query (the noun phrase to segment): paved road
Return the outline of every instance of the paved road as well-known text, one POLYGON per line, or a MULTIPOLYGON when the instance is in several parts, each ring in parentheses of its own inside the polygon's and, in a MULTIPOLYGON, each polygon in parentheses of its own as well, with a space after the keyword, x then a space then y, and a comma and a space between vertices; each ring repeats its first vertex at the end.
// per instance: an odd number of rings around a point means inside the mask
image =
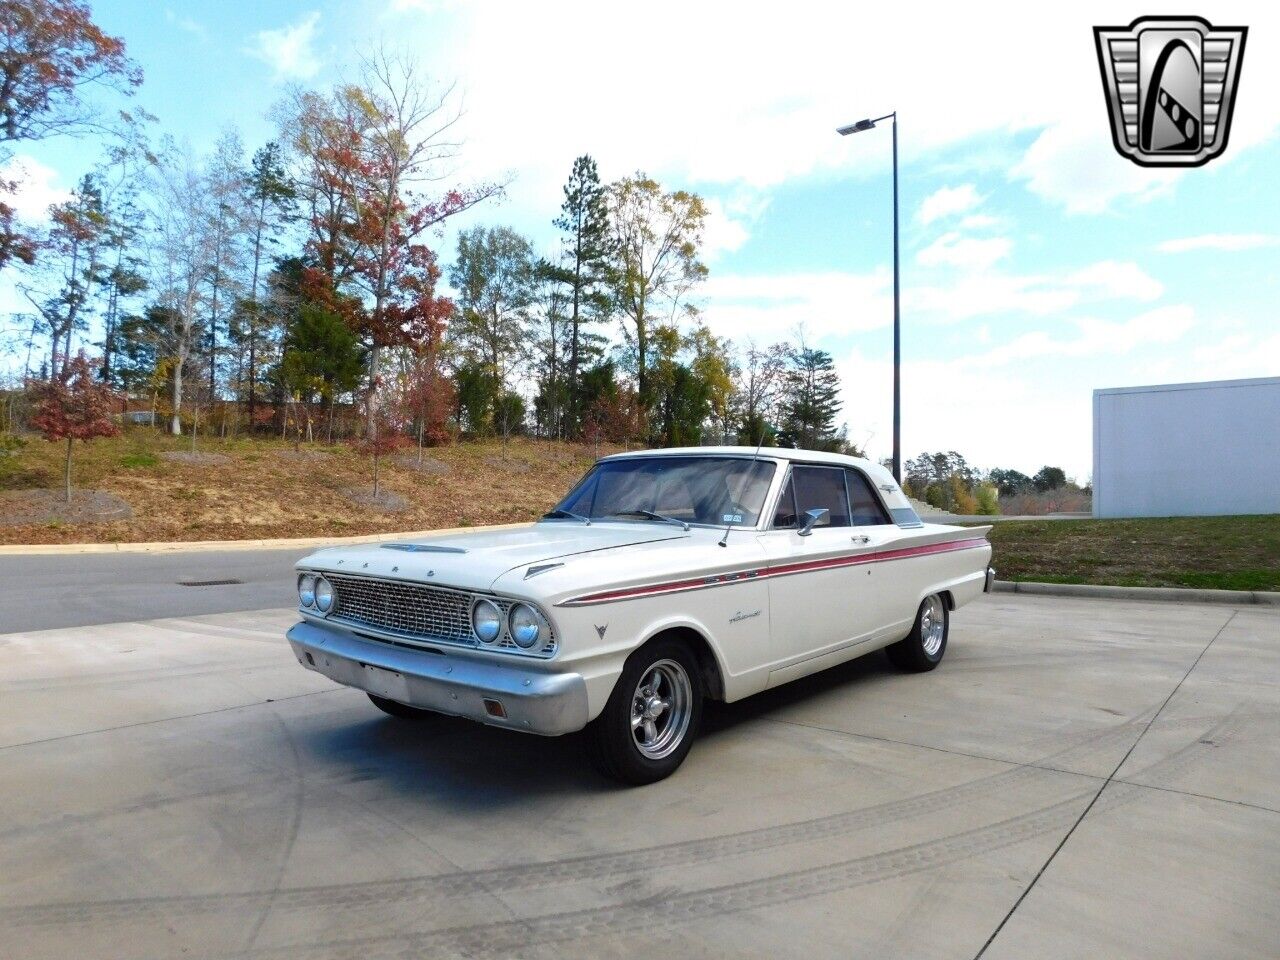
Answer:
POLYGON ((913 958, 1274 957, 1280 930, 1280 610, 994 595, 958 612, 945 664, 930 675, 900 676, 878 655, 708 713, 703 736, 676 777, 644 789, 614 789, 588 770, 578 737, 544 740, 443 718, 411 723, 382 716, 361 696, 300 668, 280 639, 289 609, 0 635, 0 954, 26 958, 111 958, 556 957, 913 958))
POLYGON ((293 564, 310 549, 262 551, 92 554, 57 556, 0 555, 0 633, 205 614, 284 606, 295 600, 293 564), (180 586, 179 581, 200 582, 237 580, 241 583, 212 586, 180 586))

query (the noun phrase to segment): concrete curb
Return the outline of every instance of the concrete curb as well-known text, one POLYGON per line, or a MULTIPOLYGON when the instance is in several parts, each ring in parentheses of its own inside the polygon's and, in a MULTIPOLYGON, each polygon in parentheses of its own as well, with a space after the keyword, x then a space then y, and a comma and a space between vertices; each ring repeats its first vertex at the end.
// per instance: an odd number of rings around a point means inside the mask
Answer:
POLYGON ((406 540, 448 534, 517 528, 528 524, 499 524, 408 532, 395 532, 346 537, 317 537, 286 539, 265 539, 222 541, 121 543, 14 545, 0 545, 0 555, 64 555, 138 553, 194 552, 303 549, 342 545, 406 540))
POLYGON ((996 592, 1019 593, 1036 595, 1172 602, 1229 604, 1234 605, 1280 605, 1280 592, 1158 587, 1132 587, 1101 585, 995 581, 992 588, 996 592))

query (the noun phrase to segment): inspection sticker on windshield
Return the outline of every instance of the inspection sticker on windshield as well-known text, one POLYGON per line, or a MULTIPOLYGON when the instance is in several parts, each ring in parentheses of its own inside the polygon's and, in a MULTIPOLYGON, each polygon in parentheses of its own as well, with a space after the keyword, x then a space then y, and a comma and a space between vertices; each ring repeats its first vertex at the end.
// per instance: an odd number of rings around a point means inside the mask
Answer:
POLYGON ((739 524, 743 522, 743 516, 740 514, 724 514, 722 518, 722 522, 727 523, 739 524))

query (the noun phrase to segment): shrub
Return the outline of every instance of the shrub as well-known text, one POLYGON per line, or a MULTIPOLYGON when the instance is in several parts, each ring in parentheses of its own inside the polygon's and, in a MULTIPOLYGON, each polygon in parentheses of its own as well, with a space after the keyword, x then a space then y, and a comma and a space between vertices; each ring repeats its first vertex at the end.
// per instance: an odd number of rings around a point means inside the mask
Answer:
POLYGON ((976 499, 977 507, 975 512, 979 515, 996 515, 1000 514, 999 500, 997 488, 993 484, 984 483, 978 486, 976 493, 976 499))

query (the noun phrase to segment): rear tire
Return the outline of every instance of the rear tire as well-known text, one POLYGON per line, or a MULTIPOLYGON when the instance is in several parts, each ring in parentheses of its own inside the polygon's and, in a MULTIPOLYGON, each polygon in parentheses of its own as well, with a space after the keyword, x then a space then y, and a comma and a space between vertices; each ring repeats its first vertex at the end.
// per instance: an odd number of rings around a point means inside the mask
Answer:
POLYGON ((421 720, 435 715, 434 711, 418 708, 369 693, 368 696, 372 703, 386 714, 401 719, 421 720))
POLYGON ((658 638, 631 654, 602 713, 587 727, 587 752, 592 765, 604 776, 628 785, 643 785, 667 778, 680 766, 691 748, 701 716, 703 693, 696 659, 685 644, 674 638, 658 638))
POLYGON ((949 631, 949 614, 945 600, 939 593, 924 598, 920 606, 911 633, 904 639, 885 648, 890 661, 900 669, 909 672, 925 672, 936 668, 945 654, 949 631))

